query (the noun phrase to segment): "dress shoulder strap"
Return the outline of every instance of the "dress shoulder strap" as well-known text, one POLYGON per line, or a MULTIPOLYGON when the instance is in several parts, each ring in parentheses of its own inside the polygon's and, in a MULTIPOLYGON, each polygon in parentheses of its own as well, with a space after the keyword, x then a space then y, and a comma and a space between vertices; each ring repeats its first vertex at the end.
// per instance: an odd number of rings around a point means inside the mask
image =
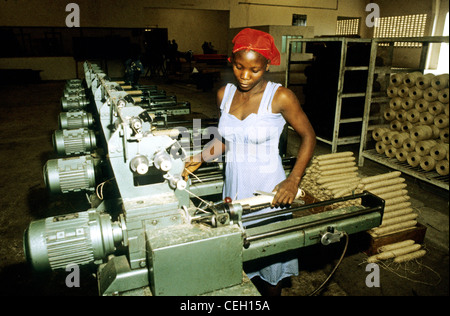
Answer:
POLYGON ((232 100, 235 92, 237 89, 237 88, 234 84, 230 83, 228 83, 225 88, 224 94, 220 107, 220 111, 223 112, 228 112, 231 105, 232 100))
POLYGON ((275 94, 277 90, 281 85, 281 84, 268 81, 260 106, 258 113, 267 113, 271 114, 272 112, 272 102, 275 94))

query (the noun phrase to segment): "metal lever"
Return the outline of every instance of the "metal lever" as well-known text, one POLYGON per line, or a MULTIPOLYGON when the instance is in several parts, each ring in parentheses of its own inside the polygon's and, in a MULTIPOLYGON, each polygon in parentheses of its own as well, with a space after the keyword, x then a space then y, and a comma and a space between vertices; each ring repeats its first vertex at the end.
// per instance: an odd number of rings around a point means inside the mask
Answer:
POLYGON ((328 227, 326 232, 325 233, 321 233, 321 243, 324 245, 328 245, 332 243, 339 242, 341 237, 343 236, 343 232, 341 232, 337 230, 333 227, 328 227))

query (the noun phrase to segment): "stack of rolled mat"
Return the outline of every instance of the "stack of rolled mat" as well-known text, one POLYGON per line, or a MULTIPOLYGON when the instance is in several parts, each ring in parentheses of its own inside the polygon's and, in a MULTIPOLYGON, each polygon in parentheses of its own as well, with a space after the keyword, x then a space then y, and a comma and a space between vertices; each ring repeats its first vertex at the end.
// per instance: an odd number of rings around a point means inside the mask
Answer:
POLYGON ((449 74, 436 75, 414 72, 412 73, 398 73, 391 76, 387 94, 390 98, 389 107, 384 110, 383 116, 387 124, 376 128, 372 132, 372 137, 376 141, 375 148, 378 153, 408 164, 412 167, 417 167, 424 171, 434 171, 441 175, 448 175, 449 169, 448 149, 449 137, 449 74))

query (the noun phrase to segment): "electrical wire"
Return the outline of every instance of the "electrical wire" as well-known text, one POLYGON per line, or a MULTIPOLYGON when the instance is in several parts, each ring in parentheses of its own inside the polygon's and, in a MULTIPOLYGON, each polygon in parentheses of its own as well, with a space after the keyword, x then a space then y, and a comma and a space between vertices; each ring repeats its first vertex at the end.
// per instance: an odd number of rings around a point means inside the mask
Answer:
POLYGON ((312 296, 319 292, 323 287, 330 279, 333 275, 339 266, 343 259, 347 250, 349 239, 349 237, 347 233, 345 232, 342 233, 345 235, 346 239, 345 245, 341 256, 339 260, 336 265, 328 276, 323 283, 308 295, 308 296, 312 296))

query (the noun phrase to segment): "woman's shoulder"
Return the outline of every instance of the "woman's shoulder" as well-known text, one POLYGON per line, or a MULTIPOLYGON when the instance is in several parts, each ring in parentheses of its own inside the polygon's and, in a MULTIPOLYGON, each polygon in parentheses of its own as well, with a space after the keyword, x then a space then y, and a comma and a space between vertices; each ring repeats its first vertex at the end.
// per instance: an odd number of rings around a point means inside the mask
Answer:
POLYGON ((292 106, 296 106, 299 102, 297 97, 296 96, 293 91, 288 88, 281 86, 279 86, 276 91, 272 102, 272 107, 273 111, 277 113, 281 112, 286 109, 286 107, 292 106))

